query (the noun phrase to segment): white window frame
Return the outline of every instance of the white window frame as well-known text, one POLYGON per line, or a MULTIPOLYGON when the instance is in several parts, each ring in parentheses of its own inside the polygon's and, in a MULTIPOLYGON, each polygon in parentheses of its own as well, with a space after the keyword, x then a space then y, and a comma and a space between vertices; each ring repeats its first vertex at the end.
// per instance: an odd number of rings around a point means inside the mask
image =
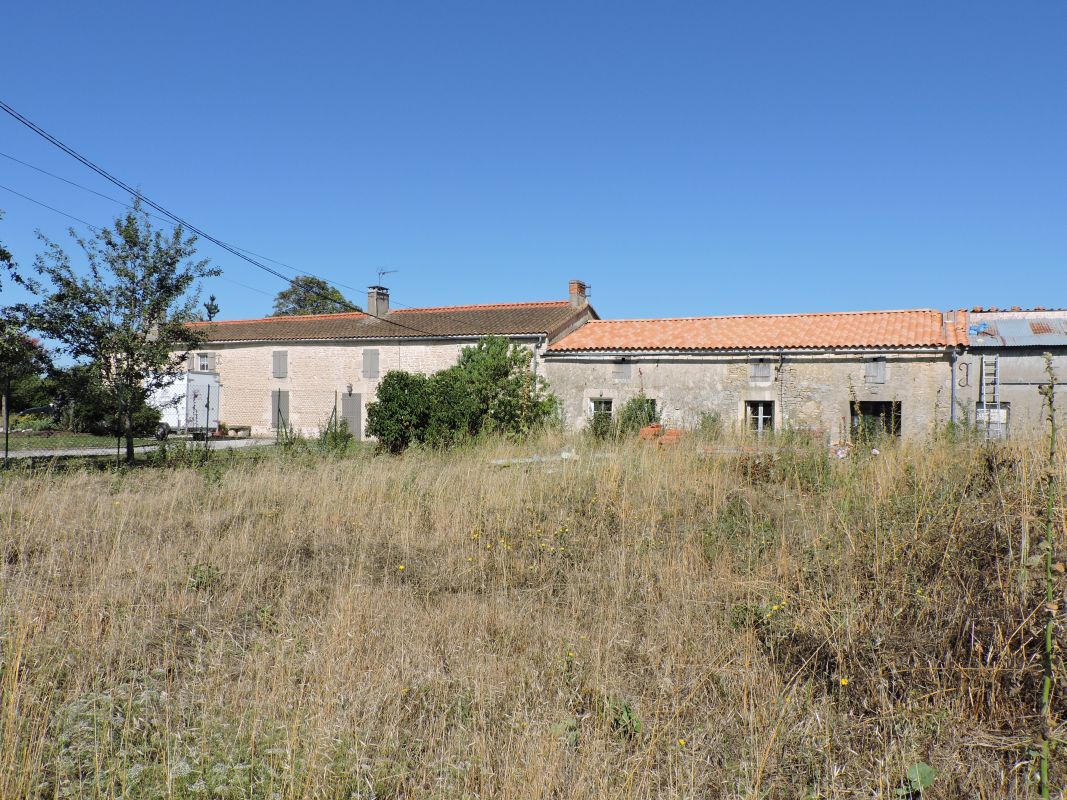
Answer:
POLYGON ((774 430, 774 401, 766 400, 746 400, 745 405, 745 421, 746 429, 758 436, 762 436, 766 432, 774 430), (754 416, 752 411, 755 406, 757 412, 754 416), (764 412, 769 405, 769 413, 764 412))
POLYGON ((606 413, 613 417, 614 409, 613 398, 598 397, 589 399, 589 411, 590 415, 595 415, 598 411, 597 404, 607 404, 607 410, 602 410, 598 413, 606 413))
POLYGON ((197 362, 197 371, 204 372, 210 371, 210 354, 205 352, 200 352, 196 354, 197 362))

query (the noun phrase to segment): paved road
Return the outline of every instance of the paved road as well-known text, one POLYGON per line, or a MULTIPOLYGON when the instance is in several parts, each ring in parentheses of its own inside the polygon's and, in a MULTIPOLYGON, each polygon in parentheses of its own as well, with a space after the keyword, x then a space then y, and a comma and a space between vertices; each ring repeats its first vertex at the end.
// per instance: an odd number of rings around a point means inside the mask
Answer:
MULTIPOLYGON (((116 447, 102 448, 39 449, 11 451, 9 455, 10 459, 27 458, 42 458, 84 456, 114 456, 116 452, 116 447)), ((269 445, 275 444, 275 439, 250 438, 252 439, 227 439, 211 440, 206 443, 208 448, 216 450, 229 449, 241 449, 254 446, 269 445)), ((136 453, 145 453, 155 450, 159 445, 140 445, 134 448, 136 453)), ((186 440, 186 446, 191 447, 203 447, 205 442, 190 442, 186 440)), ((0 439, 0 456, 2 456, 2 439, 0 439)), ((123 446, 122 453, 126 452, 123 446)))

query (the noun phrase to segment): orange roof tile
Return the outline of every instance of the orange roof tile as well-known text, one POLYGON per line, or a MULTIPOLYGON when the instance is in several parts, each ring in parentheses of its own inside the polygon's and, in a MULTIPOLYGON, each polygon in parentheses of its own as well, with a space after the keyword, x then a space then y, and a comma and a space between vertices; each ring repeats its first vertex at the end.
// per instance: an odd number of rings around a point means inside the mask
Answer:
POLYGON ((550 351, 726 350, 944 347, 966 342, 966 321, 958 319, 948 324, 940 311, 925 309, 915 310, 735 316, 663 319, 590 321, 552 345, 550 351))

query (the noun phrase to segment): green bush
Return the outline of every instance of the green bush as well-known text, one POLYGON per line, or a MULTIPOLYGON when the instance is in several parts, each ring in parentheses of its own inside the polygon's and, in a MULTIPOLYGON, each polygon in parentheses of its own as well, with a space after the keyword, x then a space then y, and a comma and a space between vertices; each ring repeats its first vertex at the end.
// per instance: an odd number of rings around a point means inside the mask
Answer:
POLYGON ((704 438, 710 440, 715 440, 721 437, 724 427, 722 416, 718 411, 709 411, 701 414, 698 426, 698 432, 704 438))
POLYGON ((612 414, 608 411, 595 411, 590 419, 589 432, 592 437, 599 440, 603 440, 612 437, 615 433, 614 428, 615 428, 612 414))
POLYGON ((55 422, 50 416, 37 414, 17 414, 10 416, 9 421, 10 428, 14 431, 26 430, 37 431, 43 431, 54 430, 56 426, 55 422))
POLYGON ((400 371, 391 371, 384 376, 377 389, 377 400, 367 406, 367 433, 377 439, 380 448, 391 453, 399 453, 423 437, 429 421, 428 380, 426 376, 400 371))
POLYGON ((332 416, 326 426, 319 431, 319 448, 325 453, 343 453, 350 447, 353 437, 348 428, 348 423, 346 419, 332 416))
POLYGON ((484 433, 500 433, 513 437, 521 437, 549 421, 557 410, 557 400, 547 390, 545 381, 532 373, 530 351, 501 337, 484 337, 476 346, 464 348, 456 365, 428 377, 399 371, 388 372, 379 386, 377 401, 367 407, 367 433, 377 438, 380 449, 397 454, 413 444, 423 444, 436 448, 451 447, 484 433))
POLYGON ((618 431, 620 435, 632 434, 642 428, 660 421, 660 414, 657 408, 655 400, 649 398, 642 392, 625 403, 620 410, 617 423, 618 431))

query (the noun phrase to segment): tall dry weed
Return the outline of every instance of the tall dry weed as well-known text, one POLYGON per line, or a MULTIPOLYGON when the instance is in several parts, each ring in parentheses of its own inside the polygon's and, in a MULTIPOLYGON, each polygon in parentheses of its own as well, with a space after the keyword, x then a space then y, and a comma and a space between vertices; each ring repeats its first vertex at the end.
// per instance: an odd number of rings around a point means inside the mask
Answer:
MULTIPOLYGON (((581 445, 573 459, 494 465, 492 460, 558 450, 555 439, 521 448, 494 442, 452 454, 415 453, 399 458, 271 457, 212 469, 178 468, 119 473, 28 473, 5 476, 0 501, 3 595, 0 599, 0 797, 57 797, 897 798, 912 764, 928 762, 940 773, 925 797, 1011 798, 1033 795, 1041 718, 1044 570, 1033 565, 1031 533, 1042 521, 1044 461, 1037 442, 992 449, 968 441, 892 447, 837 462, 810 444, 710 454, 694 441, 677 447, 581 445)), ((1064 701, 1052 695, 1052 741, 1063 740, 1064 701)), ((1062 759, 1053 761, 1053 784, 1065 783, 1062 759)))

